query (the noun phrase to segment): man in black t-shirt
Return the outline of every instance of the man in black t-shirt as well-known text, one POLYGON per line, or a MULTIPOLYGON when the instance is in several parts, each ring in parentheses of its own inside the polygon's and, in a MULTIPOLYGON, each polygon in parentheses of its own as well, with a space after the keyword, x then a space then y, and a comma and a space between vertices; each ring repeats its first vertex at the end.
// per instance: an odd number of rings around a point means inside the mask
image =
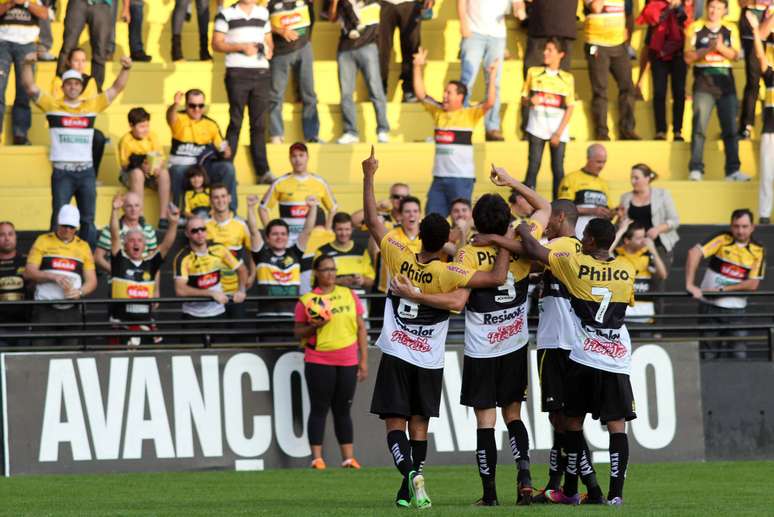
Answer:
POLYGON ((274 52, 271 61, 271 90, 269 124, 270 143, 281 144, 284 140, 284 127, 282 114, 283 102, 291 69, 297 70, 297 81, 303 107, 302 116, 302 125, 305 141, 310 143, 319 142, 319 121, 313 71, 314 56, 310 39, 314 21, 313 0, 277 0, 267 3, 270 15, 270 21, 274 44, 274 52))
MULTIPOLYGON (((17 240, 14 224, 8 221, 1 221, 0 226, 0 301, 5 302, 20 301, 27 298, 27 286, 23 274, 27 260, 26 256, 16 251, 17 240)), ((0 306, 0 321, 10 323, 24 323, 28 321, 29 314, 27 305, 0 306)), ((3 339, 0 333, 0 346, 11 344, 22 344, 16 339, 3 339)), ((8 328, 7 332, 21 332, 23 328, 8 328)))
MULTIPOLYGON (((386 109, 386 98, 379 66, 379 51, 377 45, 380 15, 380 5, 378 0, 349 0, 353 7, 360 23, 357 31, 349 31, 342 26, 338 48, 337 57, 343 127, 343 134, 336 142, 340 144, 352 144, 360 141, 356 121, 357 115, 353 97, 358 69, 362 72, 377 118, 377 137, 380 144, 389 142, 389 126, 386 109), (353 39, 353 34, 359 37, 353 39)), ((329 15, 332 22, 339 18, 339 0, 332 0, 329 15)))

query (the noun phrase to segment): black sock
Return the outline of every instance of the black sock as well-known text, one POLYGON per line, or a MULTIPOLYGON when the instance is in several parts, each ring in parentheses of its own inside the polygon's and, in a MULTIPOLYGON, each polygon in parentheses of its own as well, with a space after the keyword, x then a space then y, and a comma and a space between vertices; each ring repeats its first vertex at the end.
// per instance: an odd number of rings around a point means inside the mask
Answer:
POLYGON ((427 440, 410 440, 411 454, 413 462, 413 469, 419 473, 422 472, 426 460, 427 452, 427 440))
POLYGON ((409 442, 404 431, 393 430, 387 434, 387 440, 388 448, 392 455, 396 467, 406 479, 413 468, 411 459, 409 442))
POLYGON ((603 497, 601 489, 596 478, 595 470, 593 466, 592 457, 590 450, 583 434, 581 432, 581 454, 579 462, 579 472, 582 482, 586 486, 589 497, 593 499, 599 499, 603 497))
POLYGON ((563 471, 562 462, 562 451, 564 439, 564 433, 554 431, 554 438, 553 445, 549 452, 549 480, 545 490, 556 490, 560 488, 563 471))
POLYGON ((565 449, 567 452, 567 464, 564 479, 563 491, 566 496, 574 496, 578 491, 578 479, 579 465, 582 449, 582 431, 567 431, 565 434, 565 449))
POLYGON ((497 460, 497 450, 495 442, 494 428, 477 429, 477 438, 476 457, 483 488, 483 499, 486 501, 492 501, 497 498, 495 480, 497 460))
POLYGON ((610 480, 608 496, 608 501, 616 497, 622 497, 625 478, 628 465, 629 453, 628 436, 624 433, 612 433, 610 436, 610 444, 609 448, 610 454, 610 480))
POLYGON ((531 483, 530 476, 529 439, 527 430, 524 424, 521 420, 513 420, 507 424, 513 457, 518 469, 518 482, 531 483))

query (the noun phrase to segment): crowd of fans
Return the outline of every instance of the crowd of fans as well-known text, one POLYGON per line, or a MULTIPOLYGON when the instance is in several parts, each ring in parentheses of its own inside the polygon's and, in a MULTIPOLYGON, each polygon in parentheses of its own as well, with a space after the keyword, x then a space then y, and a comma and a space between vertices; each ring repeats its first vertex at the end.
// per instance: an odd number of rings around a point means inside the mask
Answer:
MULTIPOLYGON (((176 296, 212 298, 183 304, 183 317, 206 329, 211 318, 246 319, 243 302, 248 291, 267 296, 299 296, 310 291, 314 256, 333 256, 337 283, 361 294, 388 289, 376 243, 353 241, 353 232, 362 229, 363 212, 342 213, 326 180, 307 170, 309 152, 304 142, 290 145, 291 172, 275 180, 266 158, 266 116, 271 144, 284 142, 282 106, 292 70, 297 76, 305 142, 320 142, 311 39, 315 16, 311 0, 269 2, 242 0, 217 10, 211 42, 207 37, 209 1, 196 1, 202 61, 211 59, 210 50, 224 54, 230 117, 224 139, 218 123, 206 116, 205 92, 195 88, 176 93, 165 114, 173 139, 167 156, 144 107, 129 109, 127 133, 117 140, 121 182, 129 192, 114 199, 111 223, 99 233, 95 226, 96 180, 106 140, 93 123, 125 87, 134 61, 150 61, 141 43, 142 1, 124 0, 120 18, 128 22, 131 56, 120 58, 121 69, 112 85, 104 90, 105 63, 112 59, 118 0, 69 0, 55 79, 49 91, 34 81, 35 61, 52 59, 45 29, 54 6, 38 0, 0 2, 0 90, 3 96, 12 63, 18 75, 12 118, 14 144, 29 144, 30 102, 46 113, 51 135, 52 193, 51 232, 39 237, 26 258, 16 251, 13 224, 0 223, 0 270, 3 301, 21 299, 34 284, 34 299, 63 301, 34 307, 29 321, 52 324, 76 320, 80 307, 67 301, 89 295, 97 286, 97 268, 110 279, 112 297, 133 300, 110 309, 116 325, 134 329, 131 320, 148 321, 154 307, 137 300, 159 296, 159 273, 180 224, 188 241, 173 260, 176 296), (251 157, 258 181, 271 185, 262 201, 250 195, 246 222, 236 216, 238 196, 234 164, 245 107, 249 115, 251 157), (161 241, 142 215, 144 188, 158 189, 161 241), (90 33, 91 67, 87 74, 87 53, 76 45, 86 25, 90 33), (280 218, 269 215, 277 206, 280 218)), ((620 230, 614 253, 631 258, 641 278, 640 292, 661 287, 672 264, 679 218, 669 191, 651 186, 658 175, 642 162, 631 167, 632 190, 613 203, 603 174, 607 153, 602 142, 589 146, 585 165, 565 176, 564 159, 576 95, 574 74, 569 70, 571 47, 577 43, 576 0, 459 0, 461 77, 446 84, 440 101, 428 96, 422 76, 428 52, 419 46, 421 21, 432 17, 433 0, 330 0, 319 15, 341 25, 337 56, 343 128, 338 144, 359 142, 353 93, 358 70, 363 75, 376 116, 378 142, 390 142, 385 96, 393 32, 400 31, 402 102, 420 102, 434 120, 435 158, 424 212, 449 216, 454 226, 447 255, 466 242, 472 229, 471 201, 476 175, 472 142, 474 129, 483 118, 487 141, 503 141, 499 92, 505 54, 506 17, 512 15, 527 25, 521 129, 530 146, 524 185, 534 188, 546 143, 550 151, 554 198, 571 200, 579 208, 578 236, 592 217, 616 220, 620 230), (487 96, 476 105, 469 96, 482 66, 487 96)), ((702 180, 704 142, 711 112, 716 108, 723 132, 727 181, 749 181, 739 169, 738 141, 751 135, 760 78, 767 86, 761 146, 761 222, 769 222, 774 178, 774 72, 769 43, 774 44, 774 8, 743 0, 739 26, 725 19, 728 0, 650 0, 636 21, 647 28, 639 81, 632 81, 631 8, 624 0, 585 0, 582 42, 592 88, 591 109, 595 140, 609 141, 607 85, 611 75, 618 85, 619 139, 636 141, 634 103, 646 69, 652 73, 656 140, 667 139, 666 84, 671 79, 673 140, 681 142, 687 68, 694 66, 693 121, 688 179, 702 180), (743 50, 747 75, 741 113, 731 66, 743 50)), ((735 211, 730 232, 695 249, 688 256, 686 288, 699 299, 703 290, 755 290, 764 271, 764 250, 752 241, 753 214, 735 211), (693 281, 698 260, 720 254, 744 271, 710 267, 700 290, 693 281)), ((400 228, 400 241, 419 250, 418 227, 423 205, 404 184, 395 184, 380 208, 385 226, 400 228)), ((181 32, 191 1, 176 0, 172 24, 172 60, 182 60, 181 32)), ((736 317, 742 296, 704 300, 713 315, 736 317)), ((261 301, 260 317, 294 316, 294 301, 261 301)), ((515 218, 530 215, 515 189, 509 198, 515 218)), ((654 314, 653 304, 634 308, 631 316, 645 321, 654 314)))

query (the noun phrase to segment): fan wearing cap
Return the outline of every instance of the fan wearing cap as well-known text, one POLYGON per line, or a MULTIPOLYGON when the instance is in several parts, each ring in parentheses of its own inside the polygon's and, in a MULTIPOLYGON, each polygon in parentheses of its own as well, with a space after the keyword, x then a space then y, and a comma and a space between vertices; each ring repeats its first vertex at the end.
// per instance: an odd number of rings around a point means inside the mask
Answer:
MULTIPOLYGON (((87 243, 75 234, 81 219, 78 209, 68 204, 61 207, 58 212, 54 231, 40 235, 35 241, 29 253, 24 275, 25 279, 36 284, 34 300, 76 300, 88 295, 95 290, 97 283, 94 259, 87 243)), ((48 305, 38 305, 34 307, 31 319, 32 323, 49 323, 55 326, 38 328, 35 330, 62 331, 69 330, 65 328, 56 329, 56 324, 71 324, 81 320, 81 306, 70 303, 48 305)), ((49 346, 55 343, 68 346, 77 345, 77 338, 63 338, 58 340, 50 339, 33 340, 35 346, 49 346)))
POLYGON ((94 125, 98 113, 104 111, 126 86, 132 62, 128 57, 121 58, 121 70, 112 86, 95 97, 84 99, 80 98, 83 87, 83 77, 79 71, 69 70, 62 75, 63 98, 56 99, 35 85, 32 68, 38 56, 33 52, 26 56, 21 79, 27 94, 46 115, 50 130, 50 160, 52 164, 52 229, 57 226, 54 218, 62 206, 69 204, 71 198, 75 195, 80 213, 80 236, 92 246, 96 243, 97 234, 94 222, 96 207, 96 176, 92 155, 92 145, 94 137, 94 125))

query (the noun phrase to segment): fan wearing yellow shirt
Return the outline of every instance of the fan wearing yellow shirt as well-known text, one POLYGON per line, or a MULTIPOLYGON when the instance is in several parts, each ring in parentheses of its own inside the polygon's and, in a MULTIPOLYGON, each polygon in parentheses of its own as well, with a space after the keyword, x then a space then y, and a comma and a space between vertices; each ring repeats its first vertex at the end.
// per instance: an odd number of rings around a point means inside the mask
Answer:
MULTIPOLYGON (((431 502, 426 491, 422 468, 427 452, 427 431, 429 419, 439 415, 446 338, 449 322, 450 311, 414 302, 391 291, 386 302, 384 321, 377 345, 383 352, 378 371, 370 411, 385 421, 388 448, 404 481, 395 500, 399 507, 409 507, 412 500, 417 508, 430 508, 431 502), (407 427, 411 441, 406 434, 407 427)), ((373 238, 379 242, 383 259, 390 274, 401 277, 400 283, 408 289, 430 294, 452 292, 462 287, 475 288, 497 287, 505 282, 510 253, 502 250, 498 253, 492 272, 476 271, 457 263, 451 264, 441 260, 444 246, 449 239, 450 225, 442 215, 431 213, 420 222, 421 252, 415 253, 390 235, 379 217, 374 192, 374 177, 378 164, 372 147, 370 156, 362 163, 364 176, 363 191, 366 223, 373 238)), ((464 301, 455 308, 461 311, 464 301)))
POLYGON ((564 177, 560 183, 558 197, 575 203, 578 211, 578 218, 575 229, 577 238, 581 239, 586 225, 591 219, 596 217, 610 219, 612 215, 609 205, 610 200, 608 183, 600 177, 607 161, 607 152, 603 144, 591 144, 587 149, 587 160, 585 165, 579 170, 571 173, 564 177))
POLYGON ((159 201, 159 230, 166 230, 168 226, 168 213, 170 197, 170 182, 168 170, 165 166, 162 148, 155 133, 150 130, 150 114, 142 107, 131 108, 127 115, 130 131, 123 136, 119 142, 118 147, 119 160, 121 169, 119 175, 120 182, 130 190, 142 198, 146 187, 157 190, 159 201))

